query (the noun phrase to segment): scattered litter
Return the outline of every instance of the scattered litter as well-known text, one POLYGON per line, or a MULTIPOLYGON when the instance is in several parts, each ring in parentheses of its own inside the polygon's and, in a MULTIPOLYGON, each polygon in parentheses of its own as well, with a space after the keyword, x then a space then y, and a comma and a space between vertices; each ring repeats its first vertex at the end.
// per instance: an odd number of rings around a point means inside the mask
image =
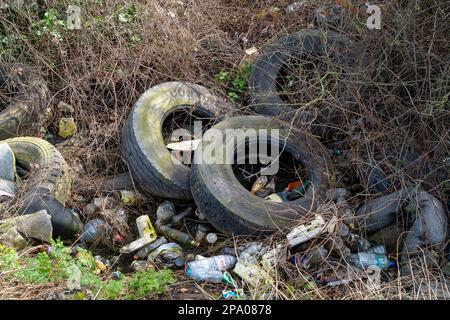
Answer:
POLYGON ((289 13, 293 13, 299 10, 307 4, 307 1, 303 0, 304 1, 298 1, 291 4, 286 7, 286 12, 289 13))
POLYGON ((249 191, 253 194, 256 194, 258 191, 262 189, 268 184, 269 180, 267 176, 261 175, 263 176, 258 177, 252 186, 251 191, 249 191))
POLYGON ((136 193, 136 192, 129 190, 120 190, 121 199, 123 204, 129 206, 135 206, 138 204, 138 200, 139 196, 136 193))
POLYGON ((237 289, 233 290, 223 290, 222 293, 222 298, 225 300, 247 300, 247 297, 242 289, 237 289))
POLYGON ((325 260, 329 253, 328 252, 323 246, 318 246, 320 247, 314 248, 304 253, 298 254, 295 255, 291 257, 291 262, 295 265, 307 270, 313 267, 315 267, 325 260))
POLYGON ((80 241, 89 243, 91 242, 95 242, 101 238, 103 236, 105 236, 111 233, 112 229, 112 228, 108 223, 101 219, 93 219, 86 223, 83 228, 82 231, 80 238, 80 241))
POLYGON ((178 244, 174 243, 167 243, 160 246, 154 251, 149 254, 146 261, 153 263, 157 265, 161 265, 169 267, 175 266, 180 267, 184 267, 185 261, 183 254, 183 250, 178 244))
POLYGON ((279 195, 275 193, 270 194, 269 196, 265 197, 265 199, 270 201, 277 202, 284 202, 283 198, 279 195))
POLYGON ((111 275, 112 279, 117 280, 121 279, 122 277, 122 273, 119 271, 115 271, 111 273, 111 275))
POLYGON ((245 282, 255 289, 263 285, 273 285, 274 281, 271 275, 258 265, 254 264, 248 264, 238 261, 233 271, 236 274, 245 282))
POLYGON ((138 272, 139 271, 148 270, 146 269, 152 268, 152 264, 149 264, 148 261, 144 260, 136 260, 131 263, 131 267, 133 270, 138 272))
POLYGON ((387 255, 387 253, 386 249, 384 245, 377 245, 365 251, 368 253, 378 254, 381 255, 387 255))
POLYGON ((176 214, 174 205, 171 201, 165 200, 158 206, 156 214, 158 223, 163 225, 168 223, 171 221, 172 217, 176 214))
POLYGON ((140 238, 136 240, 121 248, 119 252, 127 254, 138 250, 156 240, 157 236, 152 224, 148 215, 144 215, 136 218, 136 223, 140 237, 140 238))
POLYGON ((142 259, 147 257, 148 255, 159 247, 169 242, 167 240, 165 237, 160 237, 160 238, 138 250, 137 254, 136 255, 140 258, 142 259))
POLYGON ((219 283, 224 281, 224 271, 228 270, 233 269, 236 264, 236 257, 232 256, 221 255, 208 258, 204 258, 187 263, 186 268, 186 275, 196 281, 206 281, 210 282, 219 283))
POLYGON ((382 270, 390 268, 395 268, 397 264, 393 261, 390 261, 386 255, 375 254, 373 253, 360 252, 360 253, 351 255, 346 258, 350 263, 358 268, 363 269, 373 267, 377 267, 382 270))
POLYGON ((201 139, 195 139, 191 140, 178 142, 175 142, 167 144, 166 148, 176 151, 184 151, 182 152, 194 151, 197 149, 201 141, 201 139))
POLYGON ((193 247, 197 247, 201 245, 200 244, 192 238, 192 236, 184 232, 180 231, 168 226, 169 225, 162 225, 157 222, 155 225, 158 231, 158 232, 167 237, 178 243, 189 246, 193 247))
POLYGON ((197 228, 197 231, 195 237, 195 241, 196 241, 201 244, 202 243, 206 240, 206 237, 210 229, 207 225, 201 224, 199 224, 197 228))
POLYGON ((209 233, 206 237, 206 241, 210 244, 214 244, 218 241, 218 237, 217 234, 213 233, 209 233))
POLYGON ((74 113, 74 107, 68 104, 63 101, 60 101, 57 106, 58 110, 64 114, 65 115, 70 115, 74 113))
POLYGON ((259 242, 253 242, 248 244, 243 247, 240 254, 238 258, 239 261, 242 262, 249 264, 253 264, 257 263, 259 259, 267 250, 263 243, 259 242))
POLYGON ((327 230, 325 221, 321 215, 316 214, 314 220, 310 224, 306 225, 304 224, 294 228, 293 230, 288 233, 286 237, 287 237, 288 241, 290 247, 293 247, 312 239, 316 237, 322 233, 327 230))
POLYGON ((182 221, 187 217, 191 215, 193 211, 193 208, 191 207, 187 207, 186 209, 181 212, 182 213, 177 214, 171 218, 171 225, 173 226, 177 226, 181 225, 182 221))
POLYGON ((411 256, 423 254, 423 248, 431 246, 442 246, 445 242, 447 235, 448 221, 446 212, 443 204, 436 198, 426 192, 420 192, 410 200, 412 204, 417 205, 416 213, 414 222, 405 239, 402 254, 402 263, 406 262, 411 256))
POLYGON ((257 48, 253 46, 253 47, 246 49, 245 52, 248 56, 249 54, 249 56, 258 54, 258 50, 257 48))
POLYGON ((73 118, 69 117, 71 118, 61 118, 59 122, 59 130, 58 134, 61 138, 65 139, 74 135, 77 131, 77 126, 73 118))

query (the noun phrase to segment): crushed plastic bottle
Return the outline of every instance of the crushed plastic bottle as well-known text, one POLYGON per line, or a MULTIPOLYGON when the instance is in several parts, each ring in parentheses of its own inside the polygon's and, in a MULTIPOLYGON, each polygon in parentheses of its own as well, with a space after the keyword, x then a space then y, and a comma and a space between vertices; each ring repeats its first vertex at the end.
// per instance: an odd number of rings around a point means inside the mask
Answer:
POLYGON ((299 254, 297 254, 291 257, 291 262, 295 265, 307 270, 314 267, 318 265, 325 260, 328 255, 329 254, 327 250, 321 246, 320 247, 312 249, 307 252, 299 254))
POLYGON ((165 200, 158 206, 156 214, 158 222, 163 225, 168 223, 170 222, 172 218, 176 213, 174 205, 171 201, 165 200))
POLYGON ((150 268, 151 264, 148 263, 148 261, 142 260, 136 260, 131 263, 131 268, 135 271, 141 271, 146 270, 150 268))
POLYGON ((396 263, 394 261, 390 261, 386 255, 375 254, 373 253, 360 252, 360 253, 351 255, 346 258, 350 263, 358 268, 363 269, 371 267, 377 267, 383 270, 396 267, 396 263))
POLYGON ((112 228, 108 223, 101 219, 93 219, 86 223, 83 228, 81 233, 80 240, 80 241, 88 243, 90 243, 94 242, 98 240, 103 236, 107 236, 112 230, 112 228))
POLYGON ((147 261, 156 264, 162 264, 166 266, 171 266, 176 265, 174 266, 180 267, 184 266, 185 261, 184 259, 183 250, 178 244, 174 243, 168 243, 163 245, 162 245, 148 255, 147 261))
POLYGON ((137 254, 136 255, 140 258, 142 259, 147 257, 148 255, 159 247, 169 242, 167 240, 165 237, 160 237, 160 238, 138 250, 137 254))
POLYGON ((187 263, 186 270, 186 276, 191 278, 197 281, 205 281, 217 283, 224 282, 225 277, 224 272, 231 269, 235 267, 236 261, 236 257, 223 255, 197 260, 187 263))
POLYGON ((246 245, 245 245, 238 258, 239 261, 250 264, 257 263, 259 258, 264 254, 267 250, 263 243, 257 242, 253 242, 246 245))
POLYGON ((366 249, 366 253, 372 253, 376 254, 387 255, 387 253, 386 249, 384 245, 375 245, 377 246, 372 247, 367 250, 366 249))

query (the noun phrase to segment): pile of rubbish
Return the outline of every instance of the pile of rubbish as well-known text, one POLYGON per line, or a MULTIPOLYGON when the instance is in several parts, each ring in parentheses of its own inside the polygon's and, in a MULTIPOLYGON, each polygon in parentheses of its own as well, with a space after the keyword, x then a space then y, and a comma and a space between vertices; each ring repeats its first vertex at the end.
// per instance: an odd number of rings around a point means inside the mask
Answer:
MULTIPOLYGON (((71 194, 72 177, 65 161, 56 148, 45 140, 27 137, 9 138, 0 142, 0 201, 2 206, 19 204, 21 215, 0 220, 0 243, 21 250, 33 242, 47 242, 59 238, 70 241, 75 251, 79 248, 94 250, 102 246, 108 248, 107 257, 96 255, 99 269, 118 279, 122 273, 161 268, 172 268, 183 272, 186 277, 196 282, 223 283, 227 289, 222 292, 223 299, 273 298, 277 279, 284 276, 286 270, 296 270, 306 276, 313 285, 330 287, 349 284, 357 278, 368 277, 369 271, 379 273, 381 281, 391 281, 397 277, 411 275, 422 265, 439 268, 448 278, 450 269, 447 245, 448 207, 433 195, 412 185, 392 193, 383 188, 384 195, 366 200, 364 193, 354 194, 345 188, 329 189, 330 160, 337 152, 327 149, 319 140, 295 128, 289 120, 294 111, 272 90, 281 67, 271 68, 274 58, 284 64, 289 62, 287 52, 292 53, 292 44, 317 55, 344 44, 354 46, 355 61, 366 59, 358 51, 358 45, 330 31, 328 40, 323 41, 321 30, 307 30, 288 36, 265 48, 256 61, 249 80, 249 86, 257 115, 225 116, 237 110, 234 106, 202 86, 181 82, 163 83, 147 90, 134 105, 122 132, 122 154, 130 171, 105 182, 102 187, 102 196, 88 200, 71 194), (252 128, 258 131, 274 128, 280 129, 280 136, 267 138, 270 143, 283 141, 283 152, 277 163, 283 168, 283 154, 288 154, 288 161, 296 163, 292 174, 265 173, 269 167, 259 168, 246 177, 230 164, 203 162, 203 154, 197 150, 207 150, 214 143, 189 130, 167 137, 163 134, 165 118, 184 107, 187 114, 196 114, 213 123, 202 129, 205 137, 213 130, 220 132, 230 129, 252 128), (255 240, 242 245, 230 246, 230 237, 243 235, 255 240), (69 203, 83 203, 82 210, 67 207, 69 203), (150 198, 158 203, 156 208, 148 205, 150 198), (276 244, 268 244, 268 237, 276 244), (273 118, 282 114, 281 120, 273 118)), ((78 133, 70 105, 59 103, 63 116, 59 123, 59 137, 66 139, 78 133)))

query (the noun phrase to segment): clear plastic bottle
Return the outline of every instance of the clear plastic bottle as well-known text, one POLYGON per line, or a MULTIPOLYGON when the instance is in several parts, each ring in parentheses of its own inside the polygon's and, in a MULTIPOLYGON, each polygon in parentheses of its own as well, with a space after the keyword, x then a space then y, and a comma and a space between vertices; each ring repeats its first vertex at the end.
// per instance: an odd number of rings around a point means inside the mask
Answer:
POLYGON ((213 257, 197 260, 187 263, 186 270, 186 275, 191 278, 197 281, 206 281, 218 283, 224 281, 224 271, 231 269, 235 266, 236 262, 236 257, 225 255, 221 255, 213 257))
POLYGON ((396 262, 390 261, 386 255, 375 254, 373 253, 359 252, 361 253, 350 255, 347 259, 350 263, 357 267, 362 269, 371 267, 375 266, 381 269, 387 269, 396 266, 396 262))
POLYGON ((386 255, 387 253, 386 249, 384 245, 377 245, 373 247, 372 247, 367 250, 366 249, 366 253, 373 253, 377 254, 386 255))

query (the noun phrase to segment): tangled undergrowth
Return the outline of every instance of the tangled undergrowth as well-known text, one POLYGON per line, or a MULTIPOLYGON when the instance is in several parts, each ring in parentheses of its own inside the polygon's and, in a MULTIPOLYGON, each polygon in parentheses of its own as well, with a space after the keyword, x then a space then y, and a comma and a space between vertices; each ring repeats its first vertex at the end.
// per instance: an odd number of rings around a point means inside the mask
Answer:
MULTIPOLYGON (((298 63, 283 87, 299 112, 308 111, 315 121, 303 123, 303 129, 313 131, 327 147, 335 152, 331 178, 331 187, 348 187, 355 195, 349 200, 353 209, 366 200, 410 185, 428 191, 447 204, 449 191, 447 169, 444 161, 449 155, 450 38, 450 2, 437 0, 411 1, 375 1, 382 9, 382 26, 380 30, 369 30, 366 25, 367 14, 361 10, 351 10, 335 25, 324 25, 315 18, 314 11, 326 1, 308 1, 296 12, 285 12, 290 0, 271 1, 223 0, 215 1, 175 0, 107 1, 26 1, 21 8, 0 8, 0 61, 26 63, 36 66, 43 72, 52 95, 48 106, 53 112, 45 128, 45 137, 55 137, 61 113, 57 106, 61 100, 74 107, 78 133, 71 139, 58 142, 57 146, 71 167, 76 178, 72 194, 90 200, 98 195, 98 185, 104 178, 128 171, 120 153, 120 137, 123 124, 133 104, 146 89, 166 81, 188 81, 203 85, 235 103, 238 114, 253 113, 245 82, 255 56, 245 51, 254 47, 260 50, 268 43, 284 35, 303 29, 318 27, 342 33, 363 46, 368 60, 352 77, 344 77, 345 70, 327 61, 319 72, 311 71, 311 65, 298 63), (81 7, 81 29, 70 30, 65 23, 69 4, 81 7), (308 73, 308 77, 297 76, 308 73)), ((302 299, 313 298, 376 299, 435 298, 450 293, 445 279, 438 269, 423 267, 422 273, 406 278, 399 277, 376 288, 367 285, 367 275, 355 274, 352 282, 337 288, 318 288, 295 267, 287 264, 280 266, 273 292, 275 297, 302 299)), ((24 281, 29 286, 36 286, 37 278, 58 282, 44 271, 52 257, 43 253, 24 263, 33 267, 14 276, 13 283, 24 281)), ((3 297, 17 296, 17 289, 1 276, 0 286, 3 297)), ((0 264, 10 266, 17 263, 17 253, 13 252, 1 257, 0 264)), ((128 287, 140 287, 140 274, 129 283, 128 287)), ((0 207, 2 217, 15 214, 14 210, 0 207)), ((79 209, 83 206, 74 195, 70 206, 79 209)), ((117 287, 105 290, 116 294, 118 284, 107 282, 106 286, 117 287)), ((58 284, 41 283, 38 288, 46 286, 55 290, 58 284)), ((284 236, 276 234, 270 241, 280 240, 284 236)), ((80 268, 80 261, 69 260, 80 268)), ((94 286, 97 290, 100 283, 96 279, 94 286)), ((32 291, 32 287, 25 287, 24 292, 32 291)), ((320 245, 319 239, 311 245, 320 245)))

